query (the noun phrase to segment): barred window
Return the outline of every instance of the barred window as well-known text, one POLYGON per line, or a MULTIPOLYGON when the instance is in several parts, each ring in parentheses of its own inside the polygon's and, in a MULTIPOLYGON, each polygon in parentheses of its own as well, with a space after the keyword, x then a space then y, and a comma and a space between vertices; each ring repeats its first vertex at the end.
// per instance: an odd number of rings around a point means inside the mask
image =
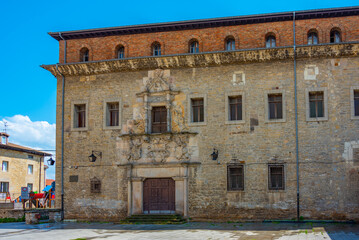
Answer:
POLYGON ((243 165, 237 165, 235 166, 228 166, 227 169, 227 189, 230 191, 240 190, 244 190, 244 180, 243 165))
POLYGON ((269 94, 268 97, 268 107, 269 115, 268 113, 269 119, 282 119, 283 117, 283 107, 282 98, 282 94, 269 94))
POLYGON ((96 178, 92 178, 90 182, 91 184, 91 193, 100 193, 101 191, 101 182, 100 180, 96 178))
POLYGON ((192 122, 204 122, 204 102, 203 98, 198 98, 200 99, 191 99, 192 111, 192 122))
POLYGON ((324 117, 324 93, 322 92, 309 92, 309 102, 310 114, 310 118, 313 118, 324 117))
POLYGON ((229 99, 229 120, 231 121, 242 120, 242 96, 230 96, 229 99))
POLYGON ((269 165, 268 168, 268 172, 269 180, 268 178, 269 184, 269 190, 283 190, 285 189, 284 174, 284 165, 269 165))

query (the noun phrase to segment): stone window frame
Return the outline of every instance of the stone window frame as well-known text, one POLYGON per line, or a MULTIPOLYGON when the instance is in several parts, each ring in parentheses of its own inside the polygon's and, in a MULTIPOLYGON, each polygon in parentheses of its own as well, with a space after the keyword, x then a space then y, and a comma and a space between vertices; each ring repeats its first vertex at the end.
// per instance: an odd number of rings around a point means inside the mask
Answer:
POLYGON ((226 170, 227 186, 226 191, 229 192, 245 192, 246 186, 246 176, 245 178, 246 172, 246 168, 245 164, 241 163, 228 163, 227 166, 226 170), (235 168, 236 167, 242 167, 243 173, 243 189, 239 189, 233 190, 229 189, 229 185, 228 187, 229 181, 229 168, 231 167, 235 168))
POLYGON ((103 129, 106 130, 120 130, 122 127, 122 99, 120 98, 108 98, 103 101, 103 129), (119 120, 119 125, 117 126, 107 126, 107 119, 109 116, 107 109, 107 104, 110 103, 118 103, 119 105, 119 117, 118 122, 119 120))
POLYGON ((89 104, 88 100, 76 100, 71 102, 71 131, 88 131, 89 119, 88 120, 89 110, 89 104), (75 105, 79 105, 81 104, 85 104, 85 112, 86 110, 85 117, 85 127, 80 127, 82 128, 76 127, 74 126, 75 114, 75 105))
POLYGON ((274 90, 270 90, 265 92, 264 96, 265 102, 265 123, 281 123, 286 122, 286 105, 285 90, 281 89, 276 89, 274 90), (268 96, 272 94, 282 94, 282 118, 280 119, 269 119, 269 107, 268 96))
POLYGON ((245 122, 245 105, 245 95, 244 91, 232 91, 230 92, 226 92, 225 95, 225 124, 244 124, 245 122), (237 96, 241 96, 242 100, 242 120, 230 120, 229 99, 231 97, 235 97, 237 96))
POLYGON ((188 126, 192 127, 201 126, 207 125, 207 94, 189 94, 188 96, 187 94, 188 102, 187 106, 188 110, 188 126), (202 122, 194 122, 192 121, 193 117, 192 108, 192 99, 201 99, 199 98, 203 98, 204 116, 204 121, 202 122))
POLYGON ((267 170, 266 168, 267 174, 267 192, 286 192, 287 186, 287 168, 285 162, 281 162, 282 161, 278 162, 268 162, 267 165, 267 170), (284 177, 283 184, 283 189, 271 189, 270 186, 270 177, 269 170, 271 166, 282 166, 283 168, 283 179, 284 177))
POLYGON ((359 116, 355 116, 355 112, 354 99, 354 91, 357 90, 359 91, 359 86, 352 86, 350 89, 350 97, 351 117, 352 120, 358 120, 359 118, 359 116))
POLYGON ((311 88, 306 88, 305 91, 306 117, 306 121, 309 122, 324 121, 328 121, 328 98, 327 87, 315 87, 311 88), (323 92, 324 104, 324 117, 320 117, 312 118, 310 117, 310 113, 309 94, 311 92, 323 92))

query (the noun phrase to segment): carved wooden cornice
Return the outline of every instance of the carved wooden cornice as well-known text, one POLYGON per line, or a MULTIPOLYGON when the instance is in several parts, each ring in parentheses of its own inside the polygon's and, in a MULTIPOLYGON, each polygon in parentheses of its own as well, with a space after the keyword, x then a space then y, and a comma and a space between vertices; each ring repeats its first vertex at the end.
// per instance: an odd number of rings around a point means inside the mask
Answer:
MULTIPOLYGON (((155 57, 147 57, 123 59, 107 60, 95 61, 83 63, 78 63, 58 64, 59 71, 65 76, 81 76, 121 72, 148 70, 161 69, 186 68, 204 67, 244 63, 263 62, 293 59, 294 53, 293 47, 279 47, 281 48, 240 50, 234 51, 212 52, 193 54, 174 55, 155 57)), ((296 51, 296 55, 298 59, 309 58, 327 58, 350 57, 355 57, 359 56, 359 43, 352 43, 330 44, 304 46, 297 46, 296 51)), ((61 76, 56 70, 56 65, 42 65, 41 67, 51 72, 56 77, 61 76)))

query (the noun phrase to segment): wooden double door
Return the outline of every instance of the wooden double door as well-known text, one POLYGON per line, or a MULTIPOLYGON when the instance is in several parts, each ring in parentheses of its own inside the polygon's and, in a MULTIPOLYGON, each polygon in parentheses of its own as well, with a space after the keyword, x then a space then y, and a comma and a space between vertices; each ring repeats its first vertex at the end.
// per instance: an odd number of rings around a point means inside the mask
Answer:
POLYGON ((155 214, 174 213, 175 211, 175 181, 171 178, 149 178, 144 181, 143 186, 143 209, 145 214, 151 214, 151 213, 155 214))

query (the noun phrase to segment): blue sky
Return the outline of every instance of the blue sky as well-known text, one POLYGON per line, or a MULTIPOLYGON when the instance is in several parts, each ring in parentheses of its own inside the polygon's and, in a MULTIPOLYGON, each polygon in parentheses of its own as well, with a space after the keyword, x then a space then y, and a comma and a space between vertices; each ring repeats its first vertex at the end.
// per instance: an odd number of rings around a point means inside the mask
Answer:
MULTIPOLYGON (((1 53, 0 61, 1 77, 0 131, 3 129, 2 123, 5 119, 9 124, 10 141, 32 147, 47 149, 54 149, 55 140, 56 90, 56 79, 49 73, 38 66, 42 64, 53 64, 58 62, 58 42, 49 36, 48 32, 85 29, 150 23, 233 16, 288 11, 351 6, 359 5, 359 1, 349 0, 335 1, 331 0, 321 1, 316 0, 286 1, 195 1, 191 0, 173 1, 89 1, 48 1, 39 0, 35 1, 22 0, 18 1, 2 0, 0 11, 0 28, 2 32, 0 39, 1 53)), ((53 177, 53 171, 51 167, 49 172, 53 177)))

